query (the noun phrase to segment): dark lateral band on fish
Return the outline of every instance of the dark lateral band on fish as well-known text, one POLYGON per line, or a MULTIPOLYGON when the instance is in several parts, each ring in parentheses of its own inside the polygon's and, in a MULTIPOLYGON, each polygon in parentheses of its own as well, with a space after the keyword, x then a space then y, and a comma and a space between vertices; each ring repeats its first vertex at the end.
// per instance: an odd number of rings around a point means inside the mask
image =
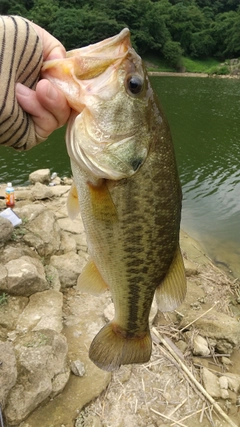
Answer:
POLYGON ((109 288, 113 300, 115 311, 114 319, 100 330, 93 340, 89 350, 90 359, 101 369, 112 371, 124 364, 147 362, 151 355, 152 344, 148 318, 154 295, 161 311, 174 310, 184 299, 186 292, 186 281, 182 256, 179 246, 179 235, 182 197, 171 136, 167 121, 152 90, 147 74, 141 59, 131 46, 129 29, 124 29, 118 35, 89 46, 68 52, 66 59, 49 61, 43 64, 43 76, 52 81, 66 96, 73 112, 69 120, 66 136, 66 142, 76 187, 72 187, 68 200, 68 209, 71 217, 75 217, 80 209, 86 233, 90 258, 78 280, 78 288, 84 292, 100 293, 109 288))

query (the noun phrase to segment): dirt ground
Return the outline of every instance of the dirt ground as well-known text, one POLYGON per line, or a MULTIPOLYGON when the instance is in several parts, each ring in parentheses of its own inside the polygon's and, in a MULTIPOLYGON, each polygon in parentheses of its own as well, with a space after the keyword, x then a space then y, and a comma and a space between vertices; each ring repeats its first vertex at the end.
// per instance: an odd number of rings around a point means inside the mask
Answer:
POLYGON ((205 427, 212 426, 219 427, 240 426, 239 398, 240 390, 236 393, 230 392, 228 399, 216 398, 203 394, 202 368, 206 367, 218 377, 231 373, 238 377, 240 373, 240 353, 237 348, 230 354, 225 354, 225 358, 218 354, 209 340, 210 355, 206 357, 199 357, 193 356, 193 338, 200 333, 204 337, 204 327, 200 332, 197 326, 197 319, 209 316, 214 312, 219 314, 219 322, 221 322, 220 315, 224 313, 231 318, 238 320, 240 314, 239 297, 239 280, 230 277, 213 265, 198 247, 196 242, 184 233, 181 234, 181 246, 185 257, 188 277, 188 294, 184 303, 175 313, 163 314, 158 313, 153 322, 152 330, 153 342, 153 352, 150 362, 144 365, 139 365, 121 367, 113 376, 106 390, 94 401, 85 407, 80 413, 75 423, 75 427, 149 427, 172 426, 205 427), (191 324, 181 328, 184 317, 192 319, 191 324))
MULTIPOLYGON (((153 310, 151 331, 153 340, 152 357, 148 363, 141 365, 123 366, 111 376, 95 367, 88 357, 88 351, 91 340, 106 321, 106 312, 111 304, 111 298, 109 294, 96 297, 81 294, 75 289, 68 289, 64 296, 64 332, 68 341, 70 358, 74 356, 80 357, 86 368, 86 375, 81 378, 71 375, 70 381, 61 394, 36 410, 20 427, 168 427, 172 426, 187 427, 240 427, 240 352, 239 348, 240 338, 240 284, 239 279, 231 277, 214 265, 199 247, 197 242, 182 231, 181 236, 181 246, 184 257, 188 281, 188 292, 184 302, 175 312, 162 314, 153 310), (204 368, 212 374, 217 386, 220 378, 234 378, 235 387, 224 391, 224 399, 221 394, 213 397, 204 389, 204 368), (193 354, 194 338, 199 335, 205 337, 210 354, 205 357, 193 354), (98 386, 98 376, 106 375, 101 392, 97 392, 98 386), (94 397, 88 398, 88 390, 92 387, 94 391, 94 397)), ((207 385, 211 388, 211 377, 207 385)))

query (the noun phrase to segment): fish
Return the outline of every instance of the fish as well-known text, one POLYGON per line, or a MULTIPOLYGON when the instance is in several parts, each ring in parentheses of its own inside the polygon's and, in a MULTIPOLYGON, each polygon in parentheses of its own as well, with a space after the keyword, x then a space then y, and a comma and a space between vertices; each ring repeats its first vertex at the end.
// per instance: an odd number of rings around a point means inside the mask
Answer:
POLYGON ((171 134, 167 120, 152 89, 143 61, 131 45, 129 28, 125 28, 119 34, 91 45, 69 51, 65 59, 46 61, 43 65, 42 74, 64 93, 72 110, 66 132, 66 144, 71 163, 74 184, 69 194, 68 203, 69 215, 74 218, 80 210, 87 238, 89 259, 78 280, 77 286, 81 291, 97 294, 110 289, 115 311, 114 318, 102 328, 94 338, 89 349, 89 358, 100 368, 107 371, 113 371, 126 364, 144 363, 150 360, 152 349, 152 341, 149 324, 149 316, 154 294, 160 311, 172 311, 183 301, 186 293, 186 282, 183 259, 179 245, 179 235, 181 215, 182 195, 171 134))

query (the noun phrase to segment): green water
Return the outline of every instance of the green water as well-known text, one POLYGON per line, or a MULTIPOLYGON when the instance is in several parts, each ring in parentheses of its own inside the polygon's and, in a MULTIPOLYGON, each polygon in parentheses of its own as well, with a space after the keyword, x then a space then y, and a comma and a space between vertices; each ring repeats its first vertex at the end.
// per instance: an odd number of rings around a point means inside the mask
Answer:
MULTIPOLYGON (((171 126, 183 192, 182 228, 199 241, 208 255, 221 265, 226 263, 236 276, 240 277, 240 80, 176 77, 153 77, 151 82, 163 106, 171 126)), ((61 176, 71 176, 70 166, 64 143, 64 129, 56 131, 45 143, 25 153, 18 153, 0 146, 0 182, 12 181, 14 185, 22 185, 27 183, 29 173, 40 168, 50 168, 52 172, 56 172, 61 176)))
POLYGON ((183 191, 183 201, 182 228, 202 243, 204 249, 208 255, 221 265, 227 264, 236 276, 240 277, 240 80, 201 78, 182 78, 162 77, 160 78, 152 78, 152 85, 158 94, 167 116, 171 127, 183 191))

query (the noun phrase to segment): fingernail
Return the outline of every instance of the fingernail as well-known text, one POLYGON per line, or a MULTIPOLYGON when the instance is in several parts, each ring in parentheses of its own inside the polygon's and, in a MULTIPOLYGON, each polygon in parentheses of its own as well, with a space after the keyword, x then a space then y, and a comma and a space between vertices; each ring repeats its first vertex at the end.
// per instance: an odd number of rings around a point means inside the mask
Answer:
POLYGON ((58 92, 56 88, 50 83, 49 82, 49 86, 47 92, 47 96, 52 100, 56 100, 58 96, 58 92))
POLYGON ((24 85, 20 83, 16 83, 16 93, 20 95, 22 95, 27 97, 31 93, 31 89, 30 89, 26 86, 24 86, 24 85))

